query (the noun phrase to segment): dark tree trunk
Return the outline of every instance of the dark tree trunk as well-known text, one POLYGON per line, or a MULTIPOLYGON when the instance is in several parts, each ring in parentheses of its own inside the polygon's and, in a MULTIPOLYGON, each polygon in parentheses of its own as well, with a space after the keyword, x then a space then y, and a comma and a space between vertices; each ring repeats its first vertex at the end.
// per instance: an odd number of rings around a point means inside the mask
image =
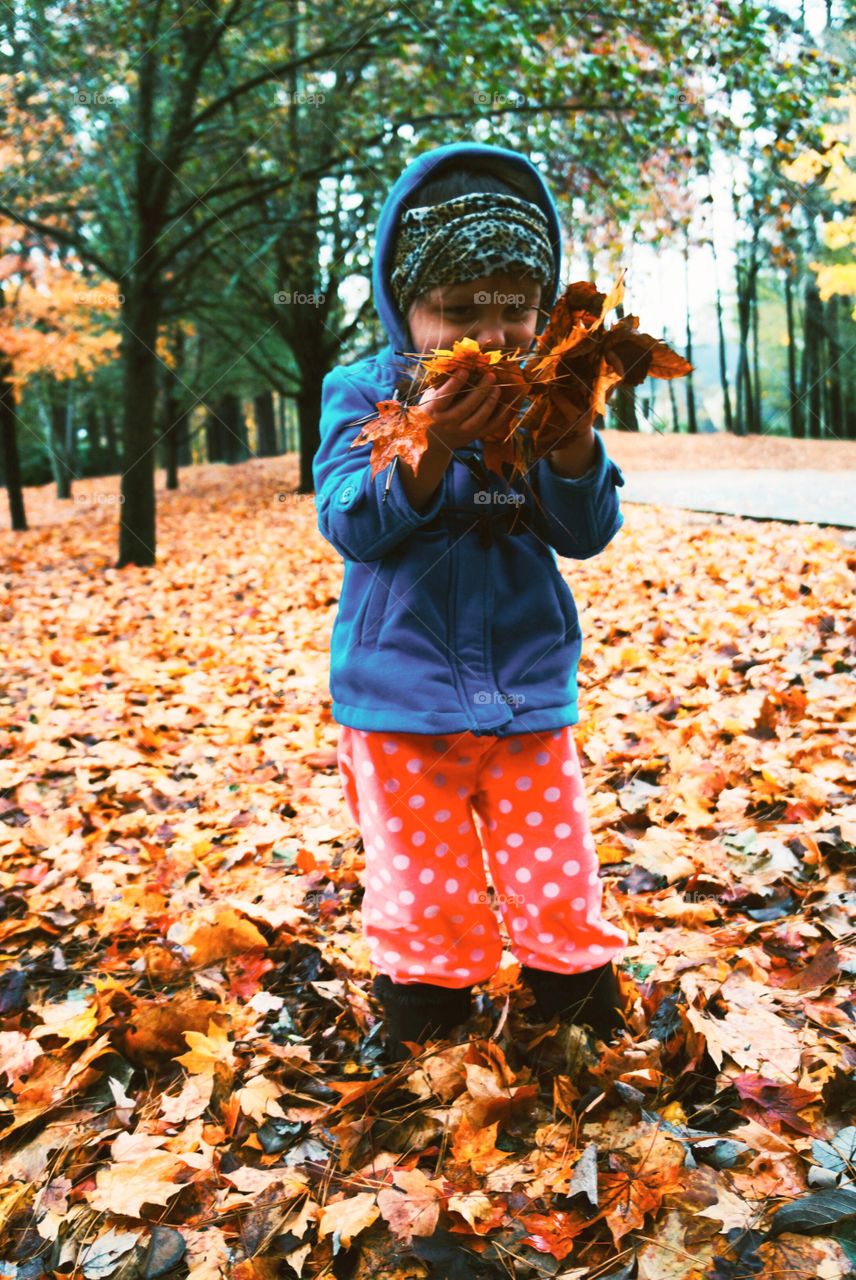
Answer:
POLYGON ((28 528, 23 497, 20 463, 17 439, 16 395, 14 386, 9 380, 11 369, 5 361, 0 366, 0 432, 2 436, 3 462, 12 531, 26 531, 28 528))
MULTIPOLYGON (((621 384, 616 388, 610 404, 611 413, 609 418, 616 428, 620 430, 639 432, 635 394, 636 388, 621 384)), ((620 303, 616 308, 616 313, 619 319, 623 319, 625 314, 624 306, 620 303)))
POLYGON ((822 437, 822 403, 821 338, 821 307, 819 293, 813 273, 809 273, 805 287, 804 328, 804 349, 803 354, 801 396, 807 411, 807 436, 818 439, 822 437))
POLYGON ((790 433, 795 438, 802 435, 802 416, 797 381, 796 346, 796 337, 794 317, 793 288, 790 269, 786 267, 784 275, 784 284, 786 308, 788 343, 788 390, 790 433))
MULTIPOLYGON (((686 325, 686 358, 691 365, 693 361, 692 330, 690 313, 689 282, 688 268, 689 264, 689 248, 687 244, 684 251, 685 263, 685 303, 686 325)), ((695 435, 698 431, 694 385, 692 370, 687 375, 685 380, 688 432, 695 435)))
POLYGON ((184 366, 185 343, 183 330, 178 326, 175 335, 174 353, 176 364, 175 368, 165 366, 163 381, 163 443, 167 490, 177 490, 179 486, 179 467, 182 462, 182 452, 187 453, 187 410, 184 406, 186 394, 179 372, 184 366))
POLYGON ((207 458, 210 463, 219 463, 225 461, 226 457, 225 434, 225 426, 221 414, 221 400, 214 405, 209 406, 207 410, 205 426, 207 458))
POLYGON ((721 293, 717 280, 716 289, 716 309, 718 336, 719 373, 723 402, 724 424, 727 432, 733 432, 734 425, 727 365, 727 350, 725 342, 721 293))
MULTIPOLYGON (((856 439, 856 363, 846 351, 839 365, 842 402, 842 438, 852 440, 856 439)), ((846 298, 842 296, 838 298, 840 324, 838 330, 839 343, 849 344, 849 335, 852 331, 850 324, 851 317, 850 313, 851 309, 846 298)))
POLYGON ((622 385, 617 387, 610 403, 613 423, 618 430, 639 432, 635 393, 635 387, 622 385))
POLYGON ((749 366, 748 339, 750 324, 750 297, 745 280, 741 280, 738 269, 738 318, 739 338, 738 361, 736 378, 737 388, 737 412, 736 433, 744 436, 751 427, 751 420, 753 399, 751 374, 749 366))
POLYGON ((225 458, 230 464, 246 461, 250 455, 246 420, 244 416, 242 404, 238 395, 234 393, 225 393, 220 402, 220 415, 225 427, 225 458))
POLYGON ((276 427, 274 413, 273 395, 271 391, 267 390, 255 396, 254 401, 255 415, 257 430, 257 457, 269 457, 277 455, 276 427))
POLYGON ((752 276, 751 300, 752 337, 753 355, 753 387, 751 420, 749 429, 756 434, 760 434, 762 429, 762 395, 760 371, 759 346, 759 312, 757 283, 759 274, 755 271, 752 276))
POLYGON ((56 486, 58 500, 66 500, 71 498, 72 460, 69 453, 68 424, 69 405, 68 401, 69 389, 64 385, 52 384, 49 391, 50 451, 52 469, 56 486))
POLYGON ((285 397, 280 393, 277 398, 278 404, 278 416, 279 452, 283 453, 287 452, 287 448, 285 418, 285 397))
POLYGON ((827 373, 829 389, 829 411, 827 425, 827 433, 839 439, 844 438, 844 389, 843 380, 845 357, 842 349, 840 320, 844 307, 844 298, 840 296, 833 296, 826 305, 829 352, 828 369, 827 373))
MULTIPOLYGON (((155 353, 160 312, 160 301, 152 282, 142 278, 136 278, 126 285, 122 330, 123 390, 123 461, 121 494, 122 498, 118 568, 130 564, 145 566, 156 563, 156 529, 154 409, 159 361, 155 353)), ((146 249, 153 246, 153 237, 142 241, 146 249)))
POLYGON ((89 462, 88 473, 97 476, 108 474, 109 470, 104 441, 102 435, 100 419, 97 410, 94 395, 90 395, 85 416, 85 423, 89 445, 89 462))
POLYGON ((108 409, 104 417, 103 424, 107 458, 106 471, 111 474, 116 473, 120 470, 120 458, 114 418, 112 411, 108 409))
POLYGON ((172 369, 166 369, 163 382, 163 406, 164 428, 162 437, 167 490, 177 490, 179 486, 178 469, 179 471, 178 450, 179 439, 178 430, 180 420, 179 409, 175 393, 177 379, 172 369))
POLYGON ((667 383, 672 419, 672 428, 675 433, 680 433, 680 423, 676 393, 675 392, 674 381, 670 379, 667 383))
POLYGON ((320 370, 309 376, 304 372, 301 390, 297 398, 300 445, 300 470, 299 493, 312 493, 314 489, 314 481, 312 469, 312 461, 320 443, 321 384, 326 370, 320 370))

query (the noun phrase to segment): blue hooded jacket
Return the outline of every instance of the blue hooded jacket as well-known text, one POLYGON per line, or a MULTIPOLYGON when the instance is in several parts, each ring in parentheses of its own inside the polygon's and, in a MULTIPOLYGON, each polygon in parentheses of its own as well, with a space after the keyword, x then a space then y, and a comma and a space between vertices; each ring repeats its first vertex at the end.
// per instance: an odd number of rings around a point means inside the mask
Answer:
MULTIPOLYGON (((313 463, 318 528, 345 560, 342 590, 331 639, 330 680, 333 718, 341 724, 369 731, 498 735, 551 730, 579 722, 576 673, 583 640, 573 596, 558 568, 556 554, 582 561, 602 552, 623 524, 616 487, 625 484, 621 470, 608 458, 600 434, 595 432, 596 462, 586 474, 575 479, 558 476, 545 455, 513 486, 481 466, 480 441, 455 451, 429 506, 420 513, 409 504, 396 466, 385 503, 382 496, 390 467, 370 478, 371 444, 349 447, 380 399, 390 399, 406 365, 395 352, 411 349, 406 320, 397 310, 388 281, 401 201, 449 157, 488 168, 499 176, 524 181, 548 218, 558 281, 561 273, 561 231, 556 205, 540 173, 522 153, 480 143, 454 143, 427 151, 413 161, 391 187, 378 219, 372 281, 375 305, 390 340, 378 353, 330 371, 323 380, 319 447, 313 463), (518 512, 518 533, 497 530, 492 518, 518 512), (450 508, 481 520, 481 530, 462 527, 450 508)), ((558 290, 540 304, 549 313, 558 290)))

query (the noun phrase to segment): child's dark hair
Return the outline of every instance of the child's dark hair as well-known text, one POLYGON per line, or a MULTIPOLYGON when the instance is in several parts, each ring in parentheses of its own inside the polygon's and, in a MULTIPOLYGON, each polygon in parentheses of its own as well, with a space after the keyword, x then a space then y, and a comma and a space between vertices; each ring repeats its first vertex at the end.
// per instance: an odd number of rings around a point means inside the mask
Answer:
POLYGON ((490 192, 515 196, 532 201, 536 199, 536 193, 531 183, 522 175, 508 173, 501 177, 490 169, 470 166, 466 168, 450 167, 442 168, 402 200, 402 208, 433 206, 462 195, 478 192, 490 192))

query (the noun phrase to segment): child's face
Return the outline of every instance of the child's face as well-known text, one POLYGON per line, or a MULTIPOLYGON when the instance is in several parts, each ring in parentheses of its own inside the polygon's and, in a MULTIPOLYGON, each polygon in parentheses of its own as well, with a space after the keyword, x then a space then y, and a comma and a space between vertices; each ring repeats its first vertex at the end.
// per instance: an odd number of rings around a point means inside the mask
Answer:
POLYGON ((530 349, 534 338, 542 289, 540 284, 508 272, 503 272, 464 282, 436 286, 420 296, 411 304, 407 317, 409 328, 415 351, 421 354, 435 348, 450 348, 455 341, 467 337, 478 341, 482 348, 530 349))

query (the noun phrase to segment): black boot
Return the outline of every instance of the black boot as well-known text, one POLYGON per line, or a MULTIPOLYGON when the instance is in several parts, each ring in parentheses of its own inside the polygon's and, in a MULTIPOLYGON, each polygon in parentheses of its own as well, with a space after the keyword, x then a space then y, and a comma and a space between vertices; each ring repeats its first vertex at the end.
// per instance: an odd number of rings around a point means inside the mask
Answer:
POLYGON ((570 974, 564 974, 522 966, 522 976, 532 990, 539 1013, 546 1021, 558 1013, 563 1021, 589 1024, 600 1038, 607 1041, 626 1025, 622 1016, 623 1004, 616 975, 612 963, 591 970, 570 974))
POLYGON ((373 992, 383 1006, 386 1019, 390 1054, 392 1060, 400 1060, 410 1055, 403 1041, 415 1041, 421 1043, 428 1039, 444 1036, 470 1016, 472 987, 448 988, 426 983, 396 984, 384 973, 374 979, 373 992))

